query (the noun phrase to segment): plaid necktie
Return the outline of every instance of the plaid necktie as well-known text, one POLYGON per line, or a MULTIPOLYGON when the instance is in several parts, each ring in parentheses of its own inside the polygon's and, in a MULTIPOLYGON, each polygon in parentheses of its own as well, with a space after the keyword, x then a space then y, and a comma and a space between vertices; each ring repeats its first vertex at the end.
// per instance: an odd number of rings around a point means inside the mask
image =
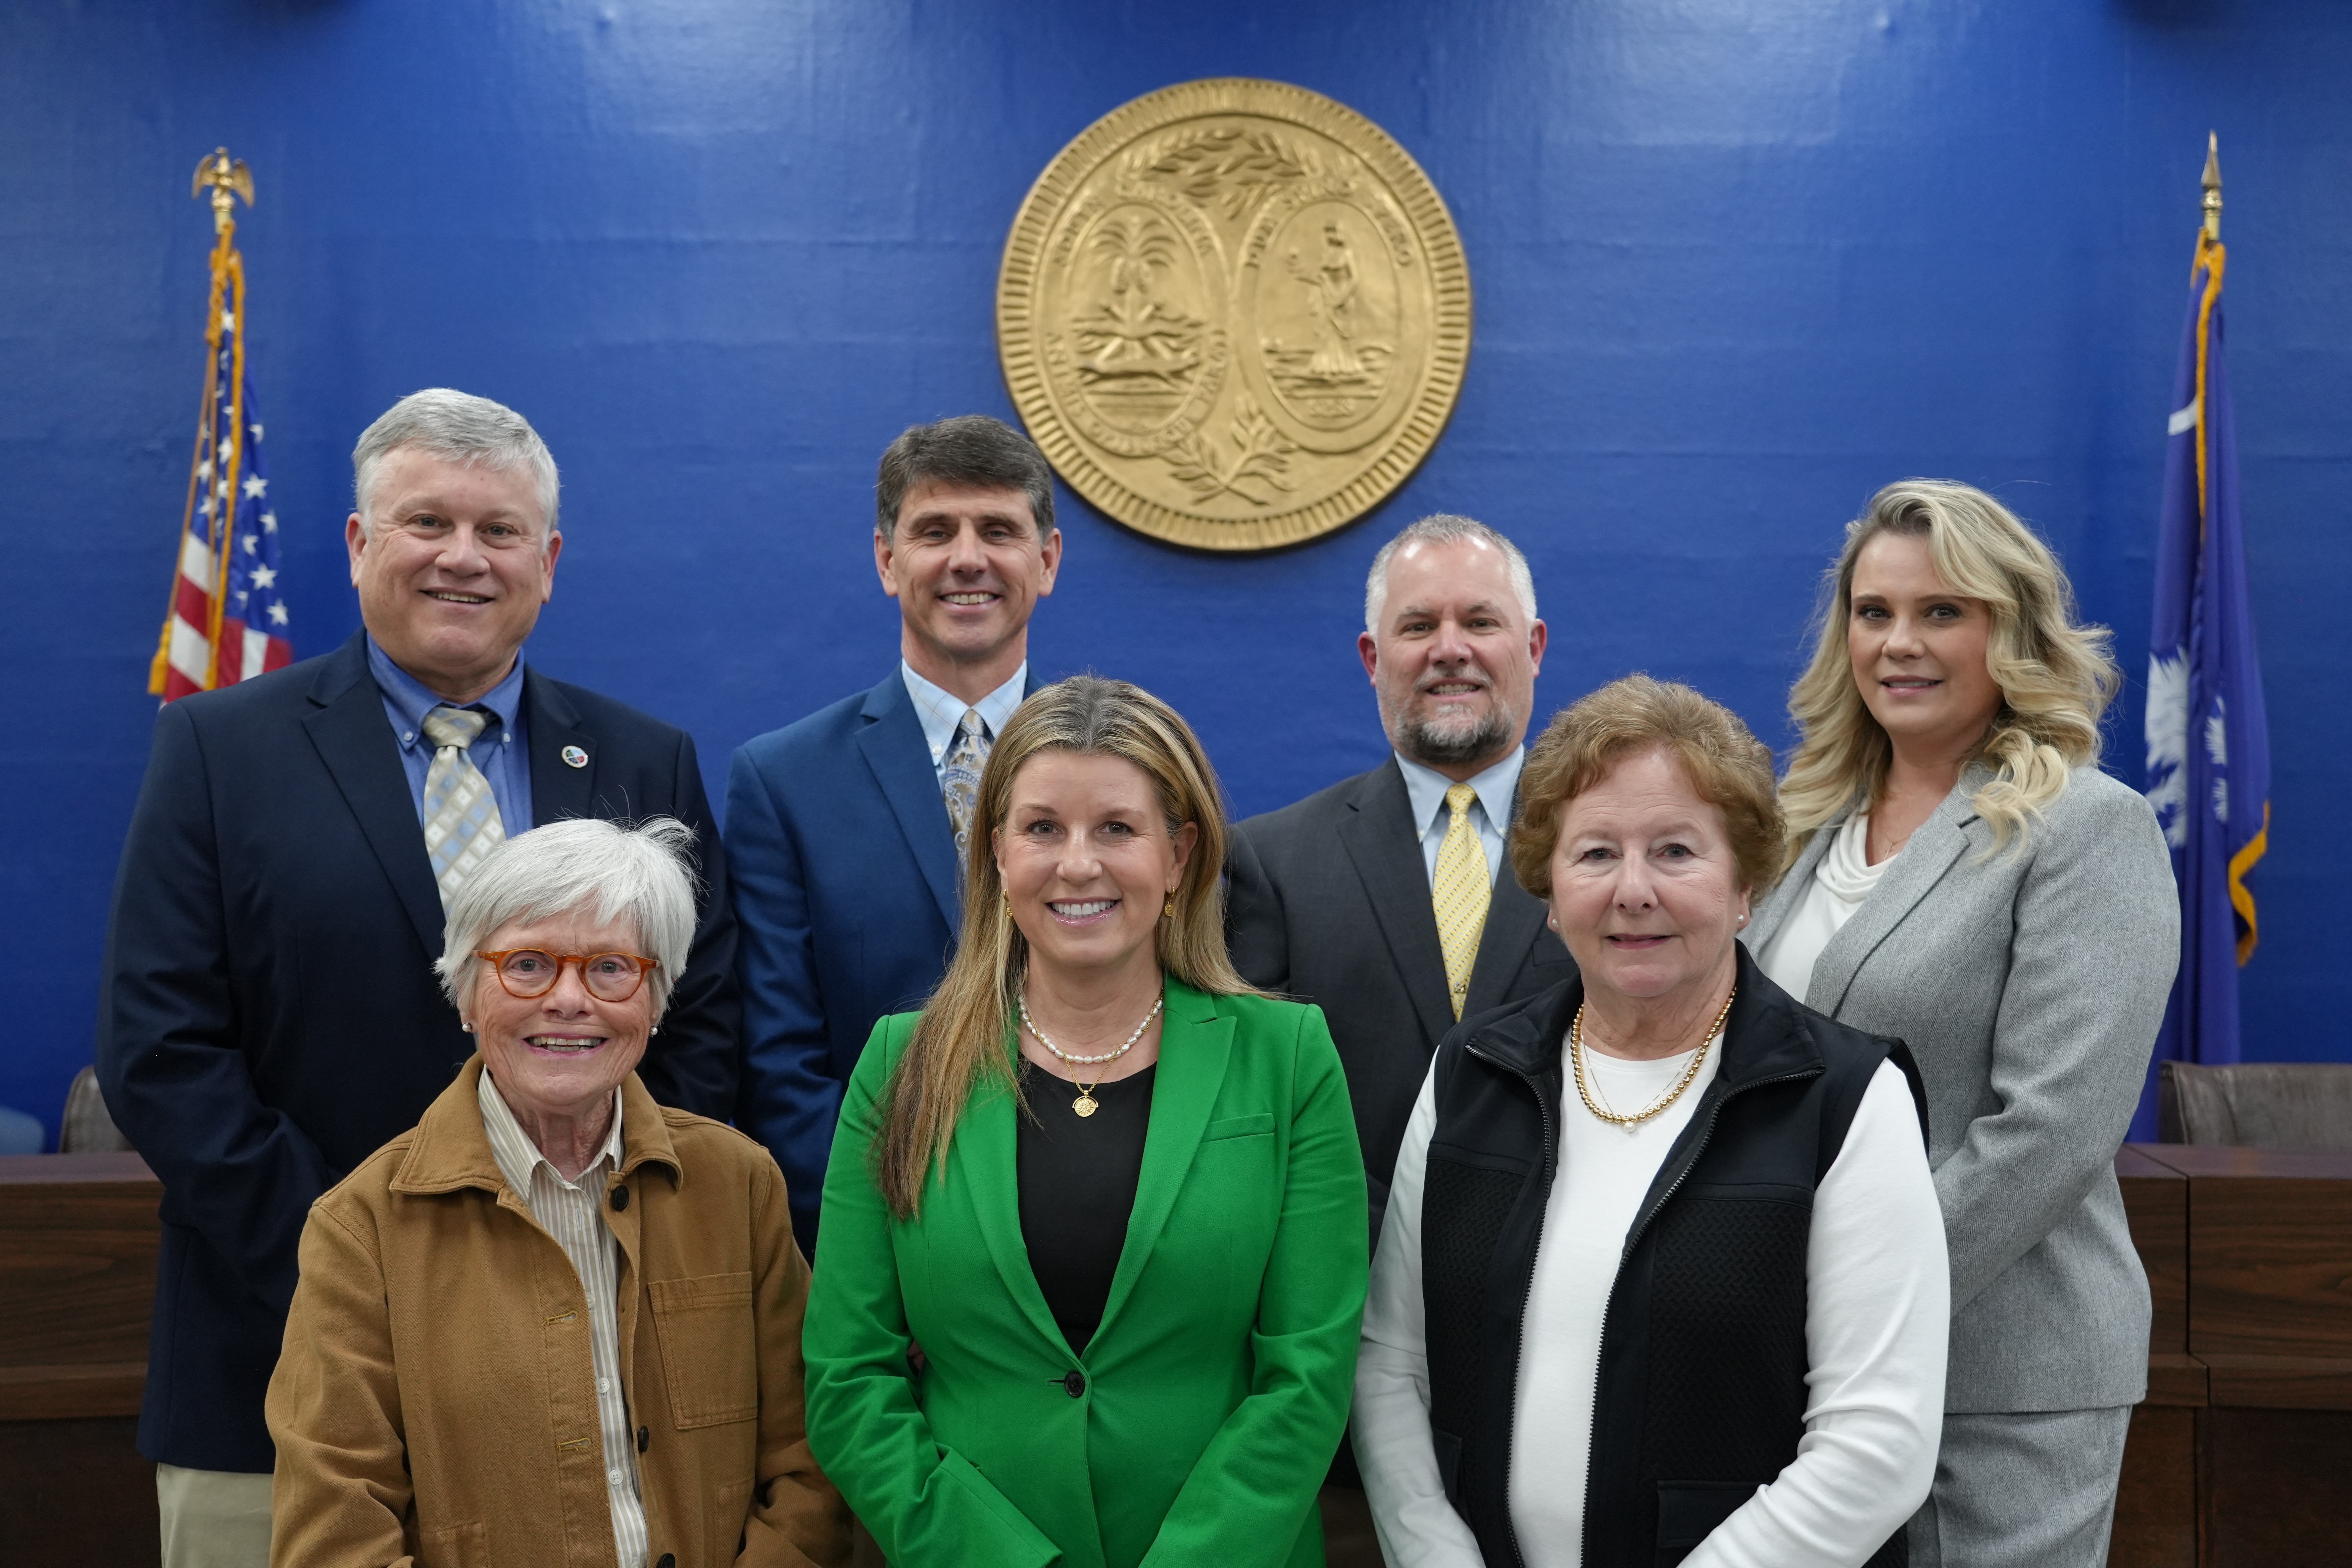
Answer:
POLYGON ((954 833, 960 871, 965 861, 970 829, 976 802, 977 787, 992 742, 976 709, 966 708, 959 725, 956 737, 944 761, 941 778, 943 795, 954 833))
POLYGON ((488 780, 469 757, 468 749, 492 718, 478 710, 442 706, 430 710, 420 726, 436 749, 425 780, 422 805, 425 846, 445 910, 463 881, 506 836, 494 794, 488 780))
POLYGON ((1452 1008, 1457 1022, 1464 1014, 1467 990, 1491 898, 1491 877, 1482 843, 1468 818, 1468 808, 1476 794, 1467 784, 1450 786, 1444 799, 1452 816, 1438 854, 1433 880, 1433 903, 1447 976, 1452 1008))

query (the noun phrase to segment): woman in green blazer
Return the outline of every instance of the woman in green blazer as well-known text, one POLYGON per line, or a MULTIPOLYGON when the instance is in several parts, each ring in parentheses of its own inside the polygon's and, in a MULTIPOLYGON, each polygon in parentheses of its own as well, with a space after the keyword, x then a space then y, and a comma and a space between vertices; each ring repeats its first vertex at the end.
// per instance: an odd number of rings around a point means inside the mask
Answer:
POLYGON ((1181 717, 1131 685, 1079 677, 1033 694, 995 741, 971 813, 961 947, 923 1013, 883 1019, 852 1078, 831 1157, 805 1341, 809 1439, 818 1459, 897 1568, 1322 1563, 1316 1497, 1345 1426, 1367 1274, 1363 1173, 1341 1068, 1319 1010, 1252 993, 1225 959, 1220 878, 1226 832, 1210 765, 1181 717))

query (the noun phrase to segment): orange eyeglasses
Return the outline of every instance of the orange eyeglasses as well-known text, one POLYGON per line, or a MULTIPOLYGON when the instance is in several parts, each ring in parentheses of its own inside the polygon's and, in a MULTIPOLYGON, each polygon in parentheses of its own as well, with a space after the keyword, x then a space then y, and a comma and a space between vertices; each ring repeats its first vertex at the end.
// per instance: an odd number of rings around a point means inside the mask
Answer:
POLYGON ((599 1000, 614 1003, 627 1000, 641 987, 646 973, 657 966, 658 960, 616 952, 590 954, 557 954, 533 949, 496 952, 478 951, 474 956, 490 962, 504 990, 519 999, 533 999, 546 994, 557 983, 565 965, 578 963, 585 989, 599 1000))

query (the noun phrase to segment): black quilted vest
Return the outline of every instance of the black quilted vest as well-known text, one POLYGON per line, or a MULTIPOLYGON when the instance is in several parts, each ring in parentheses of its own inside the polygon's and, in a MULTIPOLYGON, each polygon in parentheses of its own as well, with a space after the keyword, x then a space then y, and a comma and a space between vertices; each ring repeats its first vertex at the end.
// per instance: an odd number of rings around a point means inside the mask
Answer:
MULTIPOLYGON (((1762 974, 1744 948, 1719 1069, 1662 1166, 1629 1232, 1606 1310, 1586 1497, 1583 1560, 1588 1568, 1659 1568, 1678 1563, 1731 1512, 1796 1458, 1806 1402, 1807 1246, 1813 1191, 1834 1160, 1869 1079, 1890 1055, 1908 1076, 1924 1121, 1924 1097, 1908 1051, 1805 1010, 1762 974)), ((1433 1439, 1448 1498, 1474 1531, 1489 1568, 1518 1568, 1523 1561, 1508 1514, 1508 1481, 1522 1322, 1558 1154, 1565 1032, 1583 993, 1574 978, 1532 999, 1464 1020, 1442 1044, 1434 1063, 1435 1125, 1427 1158, 1422 1227, 1433 1439)), ((1866 1568, 1901 1568, 1907 1559, 1899 1530, 1866 1568)))

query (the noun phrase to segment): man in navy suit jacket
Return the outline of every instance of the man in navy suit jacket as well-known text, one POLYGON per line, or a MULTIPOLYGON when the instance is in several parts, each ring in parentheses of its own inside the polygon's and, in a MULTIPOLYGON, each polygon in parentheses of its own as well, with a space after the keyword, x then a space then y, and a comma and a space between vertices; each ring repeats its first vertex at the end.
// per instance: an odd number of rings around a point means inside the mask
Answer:
POLYGON ((297 1277, 297 1245, 312 1200, 418 1117, 473 1051, 431 967, 443 950, 443 903, 424 834, 425 783, 440 747, 421 733, 425 713, 450 706, 484 718, 467 754, 496 799, 504 833, 568 816, 677 816, 698 830, 707 887, 690 960, 640 1072, 659 1100, 724 1117, 734 1100, 738 1018, 726 870, 689 738, 614 700, 524 668, 520 650, 549 595, 558 554, 555 466, 529 424, 499 404, 438 389, 404 399, 362 436, 347 540, 364 629, 334 653, 163 708, 121 866, 108 941, 97 1042, 98 1074, 114 1119, 163 1182, 162 1252, 139 1448, 158 1463, 166 1561, 266 1562, 272 1449, 262 1411, 297 1277))
POLYGON ((796 1238, 814 1255, 824 1176, 845 1086, 877 1019, 921 1004, 943 973, 961 924, 957 795, 967 805, 989 745, 1034 684, 1027 665, 1027 624, 1036 600, 1051 593, 1061 554, 1049 466, 1032 442, 995 419, 969 415, 905 430, 884 453, 877 476, 874 556, 883 589, 900 605, 902 662, 877 685, 742 746, 731 760, 726 831, 739 926, 746 1057, 739 1123, 770 1146, 786 1177, 796 1238))

